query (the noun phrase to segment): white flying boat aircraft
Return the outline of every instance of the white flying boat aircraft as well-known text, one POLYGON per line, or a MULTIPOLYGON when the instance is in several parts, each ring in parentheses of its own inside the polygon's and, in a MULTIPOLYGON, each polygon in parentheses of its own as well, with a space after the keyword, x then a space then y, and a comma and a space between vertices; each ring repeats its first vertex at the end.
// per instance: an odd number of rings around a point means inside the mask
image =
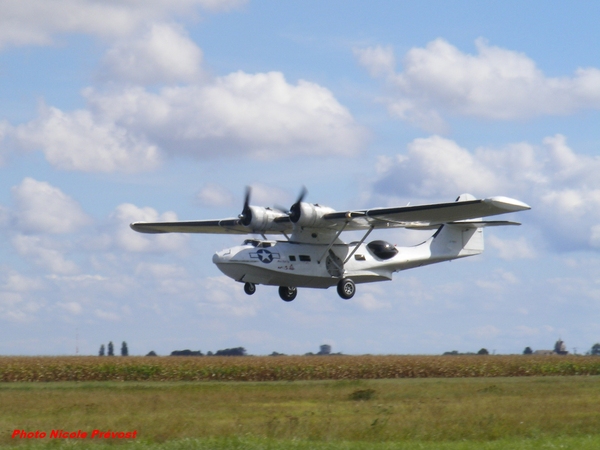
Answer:
POLYGON ((248 187, 242 212, 238 217, 213 220, 166 222, 158 223, 136 222, 130 225, 133 230, 143 233, 200 233, 261 235, 262 239, 246 239, 242 245, 219 251, 213 257, 213 261, 224 274, 237 281, 244 283, 244 290, 249 296, 255 293, 257 284, 279 286, 279 295, 285 301, 292 301, 297 296, 297 287, 326 288, 337 286, 337 293, 344 299, 352 299, 356 290, 355 284, 391 280, 393 272, 479 254, 484 250, 483 226, 521 225, 515 222, 482 220, 486 217, 531 209, 527 204, 507 197, 476 198, 468 194, 461 195, 453 202, 410 206, 341 211, 324 206, 304 202, 305 188, 289 211, 250 205, 250 191, 248 187), (437 230, 431 237, 419 245, 408 247, 397 247, 380 239, 364 244, 374 229, 402 228, 422 230, 437 230), (343 231, 366 230, 358 242, 346 243, 339 238, 343 231), (286 240, 269 240, 265 235, 278 235, 286 240))

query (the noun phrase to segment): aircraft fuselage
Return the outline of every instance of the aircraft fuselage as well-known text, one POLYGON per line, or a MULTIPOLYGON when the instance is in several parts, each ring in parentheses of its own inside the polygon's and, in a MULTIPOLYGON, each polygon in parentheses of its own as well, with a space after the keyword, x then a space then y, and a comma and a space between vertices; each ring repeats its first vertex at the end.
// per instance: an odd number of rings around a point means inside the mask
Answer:
POLYGON ((373 241, 368 244, 363 243, 337 244, 333 245, 298 243, 287 241, 265 241, 248 239, 242 245, 217 252, 213 257, 213 261, 224 274, 240 282, 265 285, 322 288, 327 288, 337 285, 341 278, 349 278, 358 283, 391 280, 393 272, 480 253, 482 249, 478 248, 465 252, 461 233, 457 233, 461 241, 455 240, 456 248, 446 244, 441 250, 432 245, 434 237, 419 245, 411 247, 397 247, 383 241, 373 241))

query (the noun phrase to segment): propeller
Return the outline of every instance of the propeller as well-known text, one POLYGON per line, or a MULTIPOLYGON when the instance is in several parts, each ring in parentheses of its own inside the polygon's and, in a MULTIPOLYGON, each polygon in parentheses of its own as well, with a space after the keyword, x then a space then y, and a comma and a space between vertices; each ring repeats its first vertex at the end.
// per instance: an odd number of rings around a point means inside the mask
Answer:
POLYGON ((252 211, 249 204, 250 200, 251 190, 250 186, 247 186, 245 195, 244 204, 242 212, 238 215, 239 221, 243 226, 249 226, 252 221, 252 211))
POLYGON ((303 200, 307 193, 307 189, 303 186, 299 196, 295 203, 290 207, 289 216, 290 220, 294 223, 296 223, 299 221, 301 214, 301 204, 303 200))

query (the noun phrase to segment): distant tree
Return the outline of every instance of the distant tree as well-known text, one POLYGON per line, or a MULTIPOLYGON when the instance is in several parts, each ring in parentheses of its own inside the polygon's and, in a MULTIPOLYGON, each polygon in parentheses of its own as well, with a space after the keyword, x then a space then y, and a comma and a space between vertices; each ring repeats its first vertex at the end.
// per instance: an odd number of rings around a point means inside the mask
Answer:
POLYGON ((108 356, 114 356, 114 347, 112 342, 111 340, 108 344, 108 356))
POLYGON ((268 356, 286 356, 285 354, 274 351, 268 356))
POLYGON ((523 354, 525 355, 529 355, 533 353, 532 349, 528 346, 524 349, 523 354))
POLYGON ((320 351, 316 354, 321 355, 327 355, 331 354, 331 346, 325 344, 320 346, 320 351))
POLYGON ((208 351, 207 354, 207 356, 214 356, 213 352, 212 351, 208 351))
POLYGON ((128 349, 127 344, 124 340, 122 343, 121 350, 121 356, 128 356, 128 349))
POLYGON ((103 343, 100 347, 99 352, 99 356, 105 356, 105 347, 103 343))
POLYGON ((600 343, 597 343, 593 345, 590 352, 591 355, 600 355, 600 343))
POLYGON ((443 353, 443 355, 459 355, 459 352, 455 350, 451 351, 448 351, 443 353))
POLYGON ((192 351, 188 349, 184 350, 178 350, 171 352, 171 356, 203 356, 202 352, 200 350, 198 351, 192 351))
POLYGON ((242 347, 238 347, 236 348, 230 348, 216 351, 215 356, 246 356, 246 349, 242 347))
POLYGON ((487 349, 483 348, 481 349, 476 353, 479 355, 489 355, 489 353, 487 349))
POLYGON ((152 351, 151 351, 145 356, 157 356, 156 352, 152 351))

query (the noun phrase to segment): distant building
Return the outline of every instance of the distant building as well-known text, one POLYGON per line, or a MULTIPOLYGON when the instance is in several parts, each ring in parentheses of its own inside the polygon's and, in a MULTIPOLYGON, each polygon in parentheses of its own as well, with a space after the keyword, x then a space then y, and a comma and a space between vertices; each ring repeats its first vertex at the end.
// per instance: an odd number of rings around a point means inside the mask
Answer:
POLYGON ((331 354, 331 346, 326 344, 320 346, 320 351, 316 354, 321 355, 327 355, 331 354))
POLYGON ((554 352, 555 353, 561 355, 567 355, 568 353, 567 349, 566 351, 566 346, 564 342, 559 338, 559 340, 555 343, 554 352))

